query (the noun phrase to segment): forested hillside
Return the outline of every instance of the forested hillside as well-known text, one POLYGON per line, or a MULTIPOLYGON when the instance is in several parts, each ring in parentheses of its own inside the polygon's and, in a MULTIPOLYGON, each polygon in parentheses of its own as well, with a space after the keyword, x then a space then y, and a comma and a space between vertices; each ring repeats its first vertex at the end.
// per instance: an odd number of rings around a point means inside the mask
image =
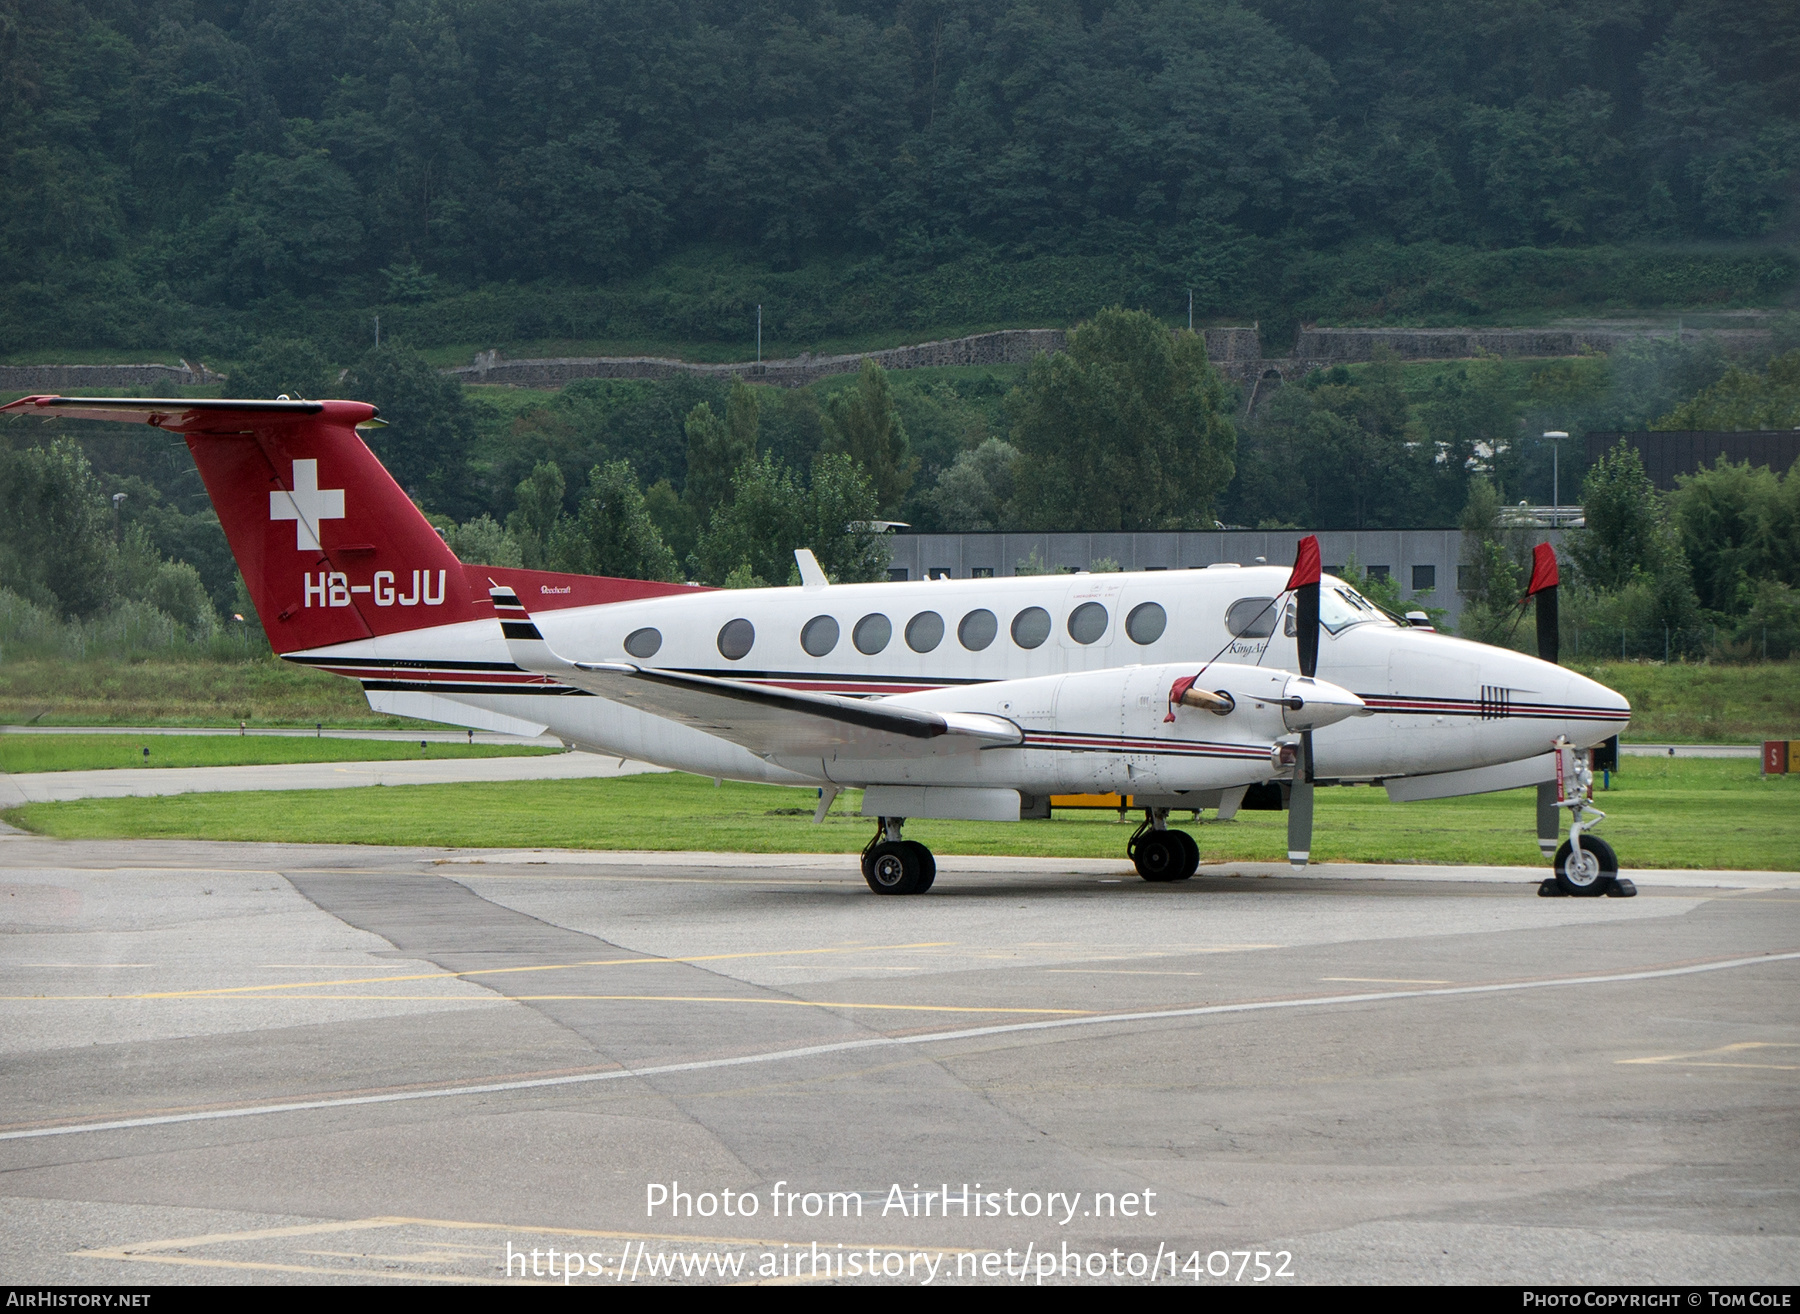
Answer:
POLYGON ((1578 306, 1770 301, 1792 283, 1796 265, 1782 248, 1800 144, 1800 9, 1784 0, 1402 0, 1377 7, 1322 0, 1021 3, 1016 0, 800 0, 752 5, 694 0, 6 0, 0 3, 0 165, 12 203, 0 212, 0 350, 152 346, 232 358, 275 326, 302 332, 347 364, 377 310, 415 346, 554 337, 746 342, 751 304, 766 302, 771 338, 784 341, 1018 320, 1065 322, 1117 301, 1174 317, 1193 287, 1199 311, 1290 324, 1299 316, 1454 318, 1578 306))

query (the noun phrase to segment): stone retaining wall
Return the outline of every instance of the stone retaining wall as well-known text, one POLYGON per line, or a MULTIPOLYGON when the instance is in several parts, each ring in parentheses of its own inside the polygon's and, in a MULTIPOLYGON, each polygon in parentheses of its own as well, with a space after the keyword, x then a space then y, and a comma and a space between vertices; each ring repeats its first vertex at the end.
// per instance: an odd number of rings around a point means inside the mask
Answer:
POLYGON ((77 395, 102 390, 133 389, 171 385, 194 386, 222 382, 225 376, 209 370, 203 365, 194 366, 185 362, 180 366, 157 364, 109 365, 56 365, 0 366, 0 391, 18 391, 37 394, 77 395))
MULTIPOLYGON (((652 357, 501 360, 496 352, 480 352, 472 365, 447 370, 467 383, 499 384, 538 388, 558 388, 579 378, 664 379, 685 375, 719 378, 742 377, 749 381, 784 387, 801 387, 831 376, 858 371, 867 358, 892 371, 928 367, 1025 364, 1037 355, 1061 351, 1068 335, 1059 328, 1000 331, 862 353, 816 356, 807 353, 795 358, 754 362, 707 364, 652 357)), ((1205 329, 1208 351, 1219 364, 1252 361, 1261 355, 1256 330, 1249 328, 1205 329)))
MULTIPOLYGON (((1672 333, 1608 328, 1568 329, 1449 328, 1435 329, 1314 328, 1300 330, 1293 357, 1322 365, 1370 360, 1377 347, 1384 347, 1404 359, 1461 359, 1483 354, 1526 357, 1566 357, 1591 352, 1610 352, 1633 339, 1646 336, 1671 338, 1672 333)), ((1770 344, 1771 332, 1759 329, 1731 329, 1714 331, 1683 330, 1683 341, 1698 341, 1707 335, 1718 338, 1729 351, 1747 351, 1770 344)))

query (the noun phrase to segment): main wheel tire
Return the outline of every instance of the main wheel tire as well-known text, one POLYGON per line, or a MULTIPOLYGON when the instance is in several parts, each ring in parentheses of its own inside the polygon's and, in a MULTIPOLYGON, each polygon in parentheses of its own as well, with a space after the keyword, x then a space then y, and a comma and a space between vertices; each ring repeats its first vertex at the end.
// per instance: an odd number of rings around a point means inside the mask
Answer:
POLYGON ((1554 866, 1557 885, 1568 895, 1582 897, 1603 896, 1617 877, 1618 865, 1615 853, 1606 842, 1589 836, 1583 836, 1581 842, 1581 861, 1575 862, 1571 844, 1565 840, 1556 852, 1554 866))
POLYGON ((918 841, 902 841, 912 851, 918 863, 920 871, 920 881, 915 893, 922 893, 930 889, 935 880, 936 870, 935 858, 929 849, 918 841))
POLYGON ((874 893, 885 895, 903 895, 919 893, 925 886, 920 862, 911 845, 906 842, 885 841, 875 847, 870 856, 867 884, 874 893))
POLYGON ((1171 830, 1167 833, 1177 838, 1185 853, 1179 876, 1174 879, 1184 880, 1191 878, 1197 870, 1200 859, 1200 849, 1196 839, 1188 831, 1171 830))
POLYGON ((1151 882, 1171 882, 1185 878, 1186 849, 1176 837, 1178 832, 1152 830, 1136 839, 1127 850, 1141 878, 1151 882))

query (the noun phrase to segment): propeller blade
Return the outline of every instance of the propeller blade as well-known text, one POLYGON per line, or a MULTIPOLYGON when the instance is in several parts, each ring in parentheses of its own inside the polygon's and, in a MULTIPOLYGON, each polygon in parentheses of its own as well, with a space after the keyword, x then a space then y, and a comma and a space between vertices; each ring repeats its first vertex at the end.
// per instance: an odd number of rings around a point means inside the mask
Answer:
POLYGON ((1291 866, 1304 869, 1309 863, 1313 823, 1314 786, 1312 768, 1312 734, 1308 732, 1302 735, 1299 758, 1296 764, 1289 800, 1288 817, 1288 856, 1291 866))
POLYGON ((1316 676, 1319 646, 1319 594, 1321 575, 1321 558, 1317 537, 1309 535, 1298 543, 1295 564, 1286 588, 1294 594, 1296 602, 1296 635, 1300 673, 1308 678, 1316 676))
POLYGON ((1532 577, 1525 597, 1536 599, 1536 615, 1538 656, 1553 665, 1559 661, 1559 620, 1558 609, 1559 571, 1554 548, 1547 542, 1535 547, 1532 577))
POLYGON ((1558 810, 1557 785, 1553 782, 1542 782, 1537 787, 1537 835, 1540 849, 1545 856, 1553 855, 1558 845, 1560 829, 1560 818, 1558 810))
MULTIPOLYGON (((1535 599, 1538 655, 1542 660, 1555 664, 1559 658, 1559 619, 1558 612, 1559 570, 1554 548, 1549 543, 1541 543, 1534 550, 1532 577, 1526 596, 1535 599)), ((1538 841, 1541 852, 1547 857, 1554 854, 1558 844, 1560 828, 1557 787, 1553 781, 1538 785, 1536 816, 1538 841)))

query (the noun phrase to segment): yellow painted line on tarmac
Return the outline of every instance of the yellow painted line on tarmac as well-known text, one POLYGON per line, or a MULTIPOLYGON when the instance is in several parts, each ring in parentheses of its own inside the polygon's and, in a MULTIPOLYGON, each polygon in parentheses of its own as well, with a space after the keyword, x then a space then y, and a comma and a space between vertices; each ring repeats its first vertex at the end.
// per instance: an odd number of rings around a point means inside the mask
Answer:
POLYGON ((1712 1049, 1691 1053, 1656 1056, 1617 1060, 1616 1065, 1647 1065, 1670 1064, 1686 1067, 1694 1066, 1789 1071, 1800 1071, 1800 1064, 1749 1063, 1729 1061, 1716 1057, 1763 1049, 1800 1049, 1800 1043, 1778 1042, 1739 1042, 1712 1049))
MULTIPOLYGON (((778 957, 809 956, 952 947, 957 942, 919 942, 903 944, 732 953, 678 957, 645 957, 494 969, 480 969, 463 972, 443 972, 240 986, 180 991, 149 992, 129 995, 108 995, 103 998, 124 999, 194 998, 244 995, 250 993, 317 989, 321 987, 395 983, 429 980, 462 979, 496 975, 569 970, 594 967, 664 965, 778 957)), ((2 998, 41 998, 45 996, 15 997, 2 998)))

